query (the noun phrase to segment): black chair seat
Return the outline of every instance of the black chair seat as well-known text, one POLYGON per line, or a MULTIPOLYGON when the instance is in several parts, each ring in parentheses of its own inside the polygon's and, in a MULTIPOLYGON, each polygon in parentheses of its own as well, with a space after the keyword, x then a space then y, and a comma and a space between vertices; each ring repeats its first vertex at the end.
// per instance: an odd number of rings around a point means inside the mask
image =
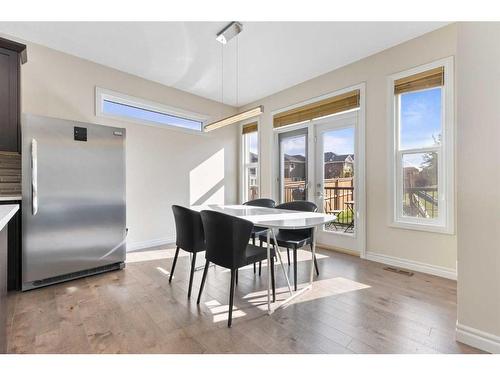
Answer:
MULTIPOLYGON (((246 260, 246 265, 265 260, 267 259, 267 248, 257 246, 250 244, 249 244, 246 249, 246 254, 245 252, 246 260)), ((271 257, 275 257, 275 251, 271 247, 271 257)))
MULTIPOLYGON (((278 243, 278 246, 287 248, 290 247, 300 248, 311 243, 311 236, 307 234, 301 233, 297 233, 290 231, 279 231, 276 235, 276 239, 278 243)), ((259 234, 259 240, 263 242, 267 242, 267 234, 259 234)), ((274 239, 271 235, 270 243, 274 246, 274 239)))

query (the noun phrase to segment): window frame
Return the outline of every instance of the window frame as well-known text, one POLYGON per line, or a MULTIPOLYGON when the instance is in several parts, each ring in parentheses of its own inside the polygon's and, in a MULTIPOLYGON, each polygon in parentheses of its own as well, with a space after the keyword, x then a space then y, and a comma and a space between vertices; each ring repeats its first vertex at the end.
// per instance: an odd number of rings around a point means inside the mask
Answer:
POLYGON ((182 109, 169 106, 163 104, 132 96, 95 86, 95 113, 97 117, 101 117, 124 121, 137 124, 157 127, 163 129, 173 130, 191 134, 204 134, 204 126, 209 118, 207 115, 189 111, 182 109), (120 104, 130 106, 149 111, 157 112, 194 121, 200 122, 200 130, 191 129, 169 124, 163 124, 158 122, 143 120, 131 117, 104 113, 103 106, 104 101, 111 101, 120 104))
MULTIPOLYGON (((414 230, 451 234, 455 234, 455 222, 454 218, 455 202, 454 159, 454 133, 455 129, 454 114, 454 89, 453 56, 452 56, 388 76, 388 92, 389 144, 389 188, 390 216, 389 225, 393 227, 414 230), (394 82, 399 79, 442 66, 444 69, 444 85, 441 92, 441 145, 400 150, 400 95, 394 95, 394 82), (438 217, 434 219, 411 217, 403 215, 402 203, 404 178, 402 165, 403 155, 430 152, 436 152, 438 160, 438 217)), ((425 91, 432 88, 414 91, 425 91)))
POLYGON ((248 175, 247 170, 251 168, 256 168, 256 184, 258 191, 257 198, 261 197, 260 168, 261 159, 260 130, 260 122, 261 121, 257 120, 257 131, 250 133, 242 134, 242 130, 245 125, 256 121, 253 119, 242 123, 239 128, 240 142, 240 172, 241 170, 240 177, 240 200, 242 204, 249 200, 248 193, 249 189, 248 180, 248 175), (247 134, 251 134, 253 133, 257 133, 257 149, 258 161, 254 163, 247 162, 248 144, 246 137, 247 134))

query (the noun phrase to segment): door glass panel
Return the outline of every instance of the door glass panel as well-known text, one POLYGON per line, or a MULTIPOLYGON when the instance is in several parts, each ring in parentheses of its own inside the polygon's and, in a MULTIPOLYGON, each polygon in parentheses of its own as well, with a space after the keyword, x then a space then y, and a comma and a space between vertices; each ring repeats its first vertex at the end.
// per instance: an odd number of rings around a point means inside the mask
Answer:
POLYGON ((286 133, 280 136, 280 154, 281 156, 280 165, 282 180, 281 187, 282 185, 281 202, 287 202, 307 199, 307 188, 306 184, 307 178, 307 134, 291 135, 286 136, 286 133))
POLYGON ((350 233, 354 231, 355 222, 354 219, 354 208, 355 204, 354 187, 355 133, 354 127, 330 130, 322 132, 323 142, 323 193, 322 206, 324 213, 333 214, 337 216, 337 221, 329 224, 324 229, 328 231, 340 231, 350 233))

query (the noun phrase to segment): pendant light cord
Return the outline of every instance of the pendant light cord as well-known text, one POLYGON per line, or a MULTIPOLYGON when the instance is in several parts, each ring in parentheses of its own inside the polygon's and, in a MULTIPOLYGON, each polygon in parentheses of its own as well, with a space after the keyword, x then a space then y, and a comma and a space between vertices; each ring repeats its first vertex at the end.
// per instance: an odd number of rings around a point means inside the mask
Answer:
POLYGON ((221 84, 221 103, 224 104, 224 46, 225 45, 221 44, 221 84))
POLYGON ((236 107, 239 107, 239 34, 236 39, 236 107))

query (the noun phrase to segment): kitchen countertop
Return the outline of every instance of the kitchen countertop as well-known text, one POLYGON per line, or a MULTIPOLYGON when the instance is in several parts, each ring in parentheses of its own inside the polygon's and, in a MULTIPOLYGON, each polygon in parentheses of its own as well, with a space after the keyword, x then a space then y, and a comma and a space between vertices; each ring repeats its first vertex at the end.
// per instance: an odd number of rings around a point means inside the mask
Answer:
POLYGON ((3 229, 18 210, 19 209, 19 205, 15 204, 11 204, 9 205, 0 205, 0 230, 4 230, 3 229))
POLYGON ((0 196, 0 201, 18 201, 22 200, 22 196, 20 195, 16 195, 18 196, 0 196))

